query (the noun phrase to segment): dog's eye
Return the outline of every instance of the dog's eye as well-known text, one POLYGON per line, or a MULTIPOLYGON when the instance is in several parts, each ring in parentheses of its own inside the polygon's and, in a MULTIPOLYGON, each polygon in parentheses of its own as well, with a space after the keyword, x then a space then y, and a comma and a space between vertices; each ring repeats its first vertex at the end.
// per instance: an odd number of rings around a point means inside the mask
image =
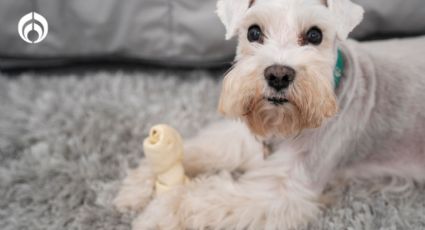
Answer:
POLYGON ((250 42, 262 42, 262 32, 259 26, 257 25, 251 25, 248 30, 247 37, 250 42))
POLYGON ((313 27, 307 32, 306 37, 307 42, 312 44, 315 45, 319 45, 322 41, 323 37, 322 35, 322 31, 317 27, 313 27))

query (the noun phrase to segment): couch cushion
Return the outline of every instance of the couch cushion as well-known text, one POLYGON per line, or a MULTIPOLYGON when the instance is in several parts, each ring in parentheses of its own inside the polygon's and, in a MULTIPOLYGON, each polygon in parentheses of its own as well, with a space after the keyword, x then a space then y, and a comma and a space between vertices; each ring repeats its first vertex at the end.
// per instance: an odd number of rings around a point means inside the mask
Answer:
MULTIPOLYGON (((214 12, 216 0, 141 0, 137 1, 125 0, 47 0, 31 1, 1 0, 0 5, 0 26, 2 30, 0 34, 0 68, 24 67, 31 65, 39 66, 48 65, 57 65, 75 62, 103 60, 122 61, 131 61, 179 66, 210 66, 219 65, 231 61, 235 50, 235 41, 224 41, 224 29, 214 12), (45 17, 49 23, 49 33, 45 40, 37 44, 29 44, 20 39, 17 29, 19 19, 24 15, 35 10, 45 17)), ((419 34, 425 32, 425 0, 354 0, 365 7, 366 13, 364 22, 353 32, 352 36, 359 39, 368 38, 378 35, 401 35, 419 34)))

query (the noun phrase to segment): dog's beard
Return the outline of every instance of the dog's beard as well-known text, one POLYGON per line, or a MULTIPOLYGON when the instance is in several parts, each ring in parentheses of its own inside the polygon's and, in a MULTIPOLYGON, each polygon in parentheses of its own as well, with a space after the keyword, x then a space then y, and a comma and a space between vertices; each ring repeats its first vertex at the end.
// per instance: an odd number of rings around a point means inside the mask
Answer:
POLYGON ((246 69, 235 67, 225 77, 219 104, 219 110, 225 115, 229 117, 240 118, 246 122, 252 132, 257 135, 265 137, 271 135, 287 136, 297 134, 302 130, 308 128, 315 128, 320 126, 326 118, 333 116, 337 111, 336 98, 330 81, 325 76, 332 75, 332 68, 317 67, 318 72, 313 69, 307 69, 298 72, 296 79, 288 88, 284 93, 267 93, 265 82, 262 77, 262 73, 254 69, 246 69))

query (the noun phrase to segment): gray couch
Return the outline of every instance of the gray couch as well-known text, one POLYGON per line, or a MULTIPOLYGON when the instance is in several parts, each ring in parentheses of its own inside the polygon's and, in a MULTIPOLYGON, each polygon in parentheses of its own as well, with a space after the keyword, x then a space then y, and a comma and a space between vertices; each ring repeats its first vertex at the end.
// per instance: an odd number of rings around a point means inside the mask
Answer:
MULTIPOLYGON (((132 61, 177 66, 214 66, 221 65, 231 60, 234 54, 235 41, 224 41, 224 29, 214 12, 216 0, 197 1, 193 0, 142 0, 138 1, 124 0, 35 0, 31 1, 1 0, 0 8, 0 69, 30 66, 57 65, 75 62, 87 62, 103 60, 122 61, 132 61), (17 30, 18 21, 24 15, 31 11, 35 11, 43 15, 49 23, 49 34, 43 42, 36 44, 28 44, 20 39, 17 30)), ((413 35, 425 33, 425 0, 354 0, 365 7, 366 11, 365 20, 352 34, 353 38, 360 39, 367 39, 385 36, 400 36, 413 35)))

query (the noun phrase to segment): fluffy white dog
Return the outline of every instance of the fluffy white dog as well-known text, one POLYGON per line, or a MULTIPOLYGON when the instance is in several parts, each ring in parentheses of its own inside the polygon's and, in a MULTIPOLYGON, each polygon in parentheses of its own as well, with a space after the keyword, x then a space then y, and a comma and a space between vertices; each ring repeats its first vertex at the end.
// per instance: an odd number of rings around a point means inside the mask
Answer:
POLYGON ((217 13, 227 29, 226 38, 238 36, 239 42, 235 64, 225 77, 218 109, 226 116, 234 119, 210 126, 185 145, 185 167, 193 182, 153 199, 154 177, 144 160, 139 167, 128 175, 115 201, 116 206, 123 211, 133 211, 141 213, 133 223, 133 230, 160 229, 292 229, 303 225, 318 216, 321 207, 319 198, 327 184, 339 174, 348 177, 396 176, 421 181, 425 178, 425 37, 408 40, 360 44, 353 41, 346 41, 349 32, 361 22, 363 9, 348 0, 219 0, 217 13))

